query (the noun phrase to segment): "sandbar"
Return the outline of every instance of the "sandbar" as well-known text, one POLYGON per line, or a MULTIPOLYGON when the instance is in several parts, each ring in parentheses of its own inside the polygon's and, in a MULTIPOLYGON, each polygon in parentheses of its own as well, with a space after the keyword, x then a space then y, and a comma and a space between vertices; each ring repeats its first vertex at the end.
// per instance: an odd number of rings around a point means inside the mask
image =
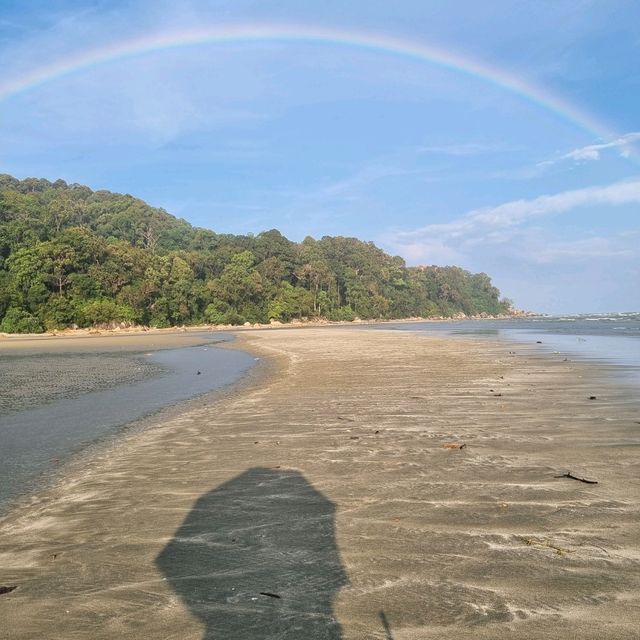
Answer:
POLYGON ((640 616, 640 400, 599 367, 538 354, 526 346, 387 330, 367 331, 310 328, 244 331, 233 345, 261 357, 266 363, 261 372, 215 403, 192 404, 141 431, 132 432, 73 466, 50 488, 35 495, 0 520, 0 586, 18 587, 0 596, 1 637, 14 639, 41 638, 237 639, 278 638, 384 639, 637 639, 640 616), (563 476, 567 471, 596 485, 563 476))

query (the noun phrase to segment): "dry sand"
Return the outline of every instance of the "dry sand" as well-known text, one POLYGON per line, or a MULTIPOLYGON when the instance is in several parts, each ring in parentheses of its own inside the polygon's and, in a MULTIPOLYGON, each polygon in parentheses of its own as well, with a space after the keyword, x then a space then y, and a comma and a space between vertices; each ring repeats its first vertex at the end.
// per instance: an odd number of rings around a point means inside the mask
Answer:
POLYGON ((0 521, 0 585, 18 585, 14 591, 0 596, 0 638, 260 639, 265 638, 396 639, 635 639, 640 637, 640 405, 630 392, 606 379, 602 369, 534 354, 536 349, 391 331, 353 331, 334 328, 245 332, 237 345, 267 357, 270 371, 212 406, 194 407, 155 427, 130 435, 71 470, 66 477, 0 521), (555 476, 567 471, 599 481, 594 485, 555 476))
POLYGON ((38 335, 0 334, 0 354, 7 356, 16 355, 22 356, 65 353, 85 353, 89 350, 94 353, 99 352, 121 353, 194 346, 208 343, 217 338, 214 332, 204 327, 198 329, 177 331, 157 330, 122 332, 107 332, 91 334, 85 331, 71 332, 62 336, 38 335))

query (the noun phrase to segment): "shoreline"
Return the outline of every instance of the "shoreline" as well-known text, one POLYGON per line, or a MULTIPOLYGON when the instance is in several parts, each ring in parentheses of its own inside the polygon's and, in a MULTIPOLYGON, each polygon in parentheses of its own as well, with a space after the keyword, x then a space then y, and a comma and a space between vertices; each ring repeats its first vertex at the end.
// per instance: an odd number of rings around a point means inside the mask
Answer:
POLYGON ((395 319, 364 319, 357 318, 352 321, 334 321, 322 319, 304 320, 295 319, 286 323, 278 321, 273 321, 269 323, 246 323, 242 325, 188 325, 160 328, 135 325, 104 328, 65 329, 34 334, 0 333, 0 346, 5 346, 4 339, 11 341, 19 341, 23 339, 78 338, 94 338, 102 336, 151 335, 168 335, 182 333, 194 333, 206 331, 217 332, 229 332, 253 330, 275 329, 314 328, 327 327, 344 327, 366 325, 407 324, 420 322, 447 322, 497 320, 514 320, 538 317, 543 315, 530 312, 519 311, 513 314, 477 316, 467 316, 461 313, 451 317, 438 316, 434 317, 415 317, 395 319))
POLYGON ((238 350, 221 349, 233 336, 210 333, 187 337, 182 335, 164 336, 149 343, 148 336, 138 340, 131 335, 124 345, 121 340, 109 338, 71 343, 63 341, 43 343, 21 342, 22 349, 7 352, 0 345, 0 360, 5 369, 0 375, 0 430, 0 513, 7 513, 16 502, 49 485, 52 479, 59 475, 70 461, 108 443, 140 422, 152 420, 164 410, 181 405, 187 401, 212 396, 241 380, 256 363, 253 357, 238 350))
MULTIPOLYGON (((34 637, 55 631, 61 637, 199 638, 216 623, 216 615, 206 615, 164 579, 157 560, 175 552, 176 534, 194 506, 258 467, 270 479, 297 487, 301 478, 333 507, 324 510, 333 521, 336 553, 324 561, 336 570, 322 577, 323 593, 334 584, 325 618, 336 618, 342 630, 331 638, 385 638, 379 612, 383 612, 396 638, 561 638, 571 632, 584 638, 632 639, 640 604, 638 522, 638 403, 624 387, 606 379, 598 366, 563 361, 508 344, 396 332, 296 331, 243 331, 231 346, 261 356, 259 369, 210 404, 199 398, 153 420, 155 427, 128 431, 116 442, 74 466, 50 489, 0 519, 0 577, 19 586, 0 598, 0 611, 12 638, 34 637), (552 476, 568 471, 599 480, 594 486, 552 476)), ((216 605, 218 613, 272 605, 231 595, 216 605)), ((294 594, 284 585, 263 585, 266 592, 281 587, 288 617, 298 620, 286 603, 294 594)), ((245 495, 248 509, 260 496, 245 495)), ((216 520, 208 536, 225 524, 216 520)), ((247 584, 240 575, 237 589, 247 584)))
MULTIPOLYGON (((96 459, 105 459, 122 447, 124 440, 161 426, 187 413, 223 402, 243 394, 273 375, 277 375, 278 367, 271 359, 259 358, 254 365, 238 380, 201 394, 165 406, 143 416, 117 426, 109 433, 88 444, 39 478, 32 490, 19 494, 5 506, 0 504, 0 535, 3 521, 13 513, 26 509, 30 509, 48 499, 49 494, 71 477, 88 472, 95 463, 96 459)), ((234 342, 215 344, 221 348, 242 351, 234 342)), ((0 583, 2 567, 0 563, 0 583)))

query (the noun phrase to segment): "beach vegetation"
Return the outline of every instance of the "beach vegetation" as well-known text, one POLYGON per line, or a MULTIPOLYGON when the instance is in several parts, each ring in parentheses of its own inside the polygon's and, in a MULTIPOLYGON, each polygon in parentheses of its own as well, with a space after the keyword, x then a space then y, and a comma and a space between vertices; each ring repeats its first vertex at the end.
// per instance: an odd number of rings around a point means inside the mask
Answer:
POLYGON ((81 185, 33 178, 22 180, 0 174, 0 327, 5 332, 25 332, 126 323, 163 327, 205 323, 238 324, 320 318, 342 321, 415 317, 448 317, 458 315, 497 315, 511 309, 485 273, 474 274, 455 266, 407 267, 402 258, 389 255, 372 243, 346 237, 305 238, 301 243, 292 242, 274 228, 255 235, 220 234, 190 224, 129 195, 93 190, 81 185))
POLYGON ((14 307, 9 308, 0 324, 0 331, 8 333, 42 333, 43 327, 39 319, 26 311, 14 307))

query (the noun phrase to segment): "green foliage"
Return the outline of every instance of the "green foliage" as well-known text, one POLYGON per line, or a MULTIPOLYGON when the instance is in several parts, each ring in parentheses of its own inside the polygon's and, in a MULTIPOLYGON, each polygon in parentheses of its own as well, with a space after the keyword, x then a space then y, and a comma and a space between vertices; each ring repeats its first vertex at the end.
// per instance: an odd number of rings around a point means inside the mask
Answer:
POLYGON ((81 305, 79 311, 86 324, 93 325, 101 325, 124 322, 129 323, 136 321, 136 313, 132 308, 125 305, 119 304, 112 300, 105 299, 99 300, 92 300, 81 305))
POLYGON ((24 310, 14 307, 8 309, 0 325, 0 332, 11 333, 41 333, 43 329, 42 325, 36 317, 24 310))
POLYGON ((329 319, 333 321, 353 321, 357 316, 351 307, 347 306, 343 306, 345 307, 340 307, 331 312, 329 319))
POLYGON ((311 316, 313 311, 313 298, 311 293, 299 287, 295 287, 287 282, 282 282, 274 299, 269 303, 268 310, 268 316, 270 320, 273 319, 286 322, 296 318, 300 319, 311 316))
POLYGON ((44 309, 44 323, 47 330, 53 330, 73 326, 80 315, 77 307, 72 300, 60 295, 50 297, 44 309))
POLYGON ((204 314, 206 321, 212 324, 221 324, 240 325, 247 321, 246 318, 241 315, 233 308, 229 305, 221 301, 217 301, 217 302, 209 304, 205 310, 204 314))
POLYGON ((372 243, 344 237, 307 238, 300 244, 293 243, 276 230, 245 236, 219 234, 192 226, 129 195, 91 190, 84 186, 29 178, 22 181, 0 174, 0 315, 3 331, 20 332, 124 322, 163 327, 197 323, 236 324, 323 317, 338 320, 467 314, 498 314, 509 310, 511 303, 502 299, 486 274, 472 274, 456 267, 406 267, 401 258, 387 255, 372 243))

